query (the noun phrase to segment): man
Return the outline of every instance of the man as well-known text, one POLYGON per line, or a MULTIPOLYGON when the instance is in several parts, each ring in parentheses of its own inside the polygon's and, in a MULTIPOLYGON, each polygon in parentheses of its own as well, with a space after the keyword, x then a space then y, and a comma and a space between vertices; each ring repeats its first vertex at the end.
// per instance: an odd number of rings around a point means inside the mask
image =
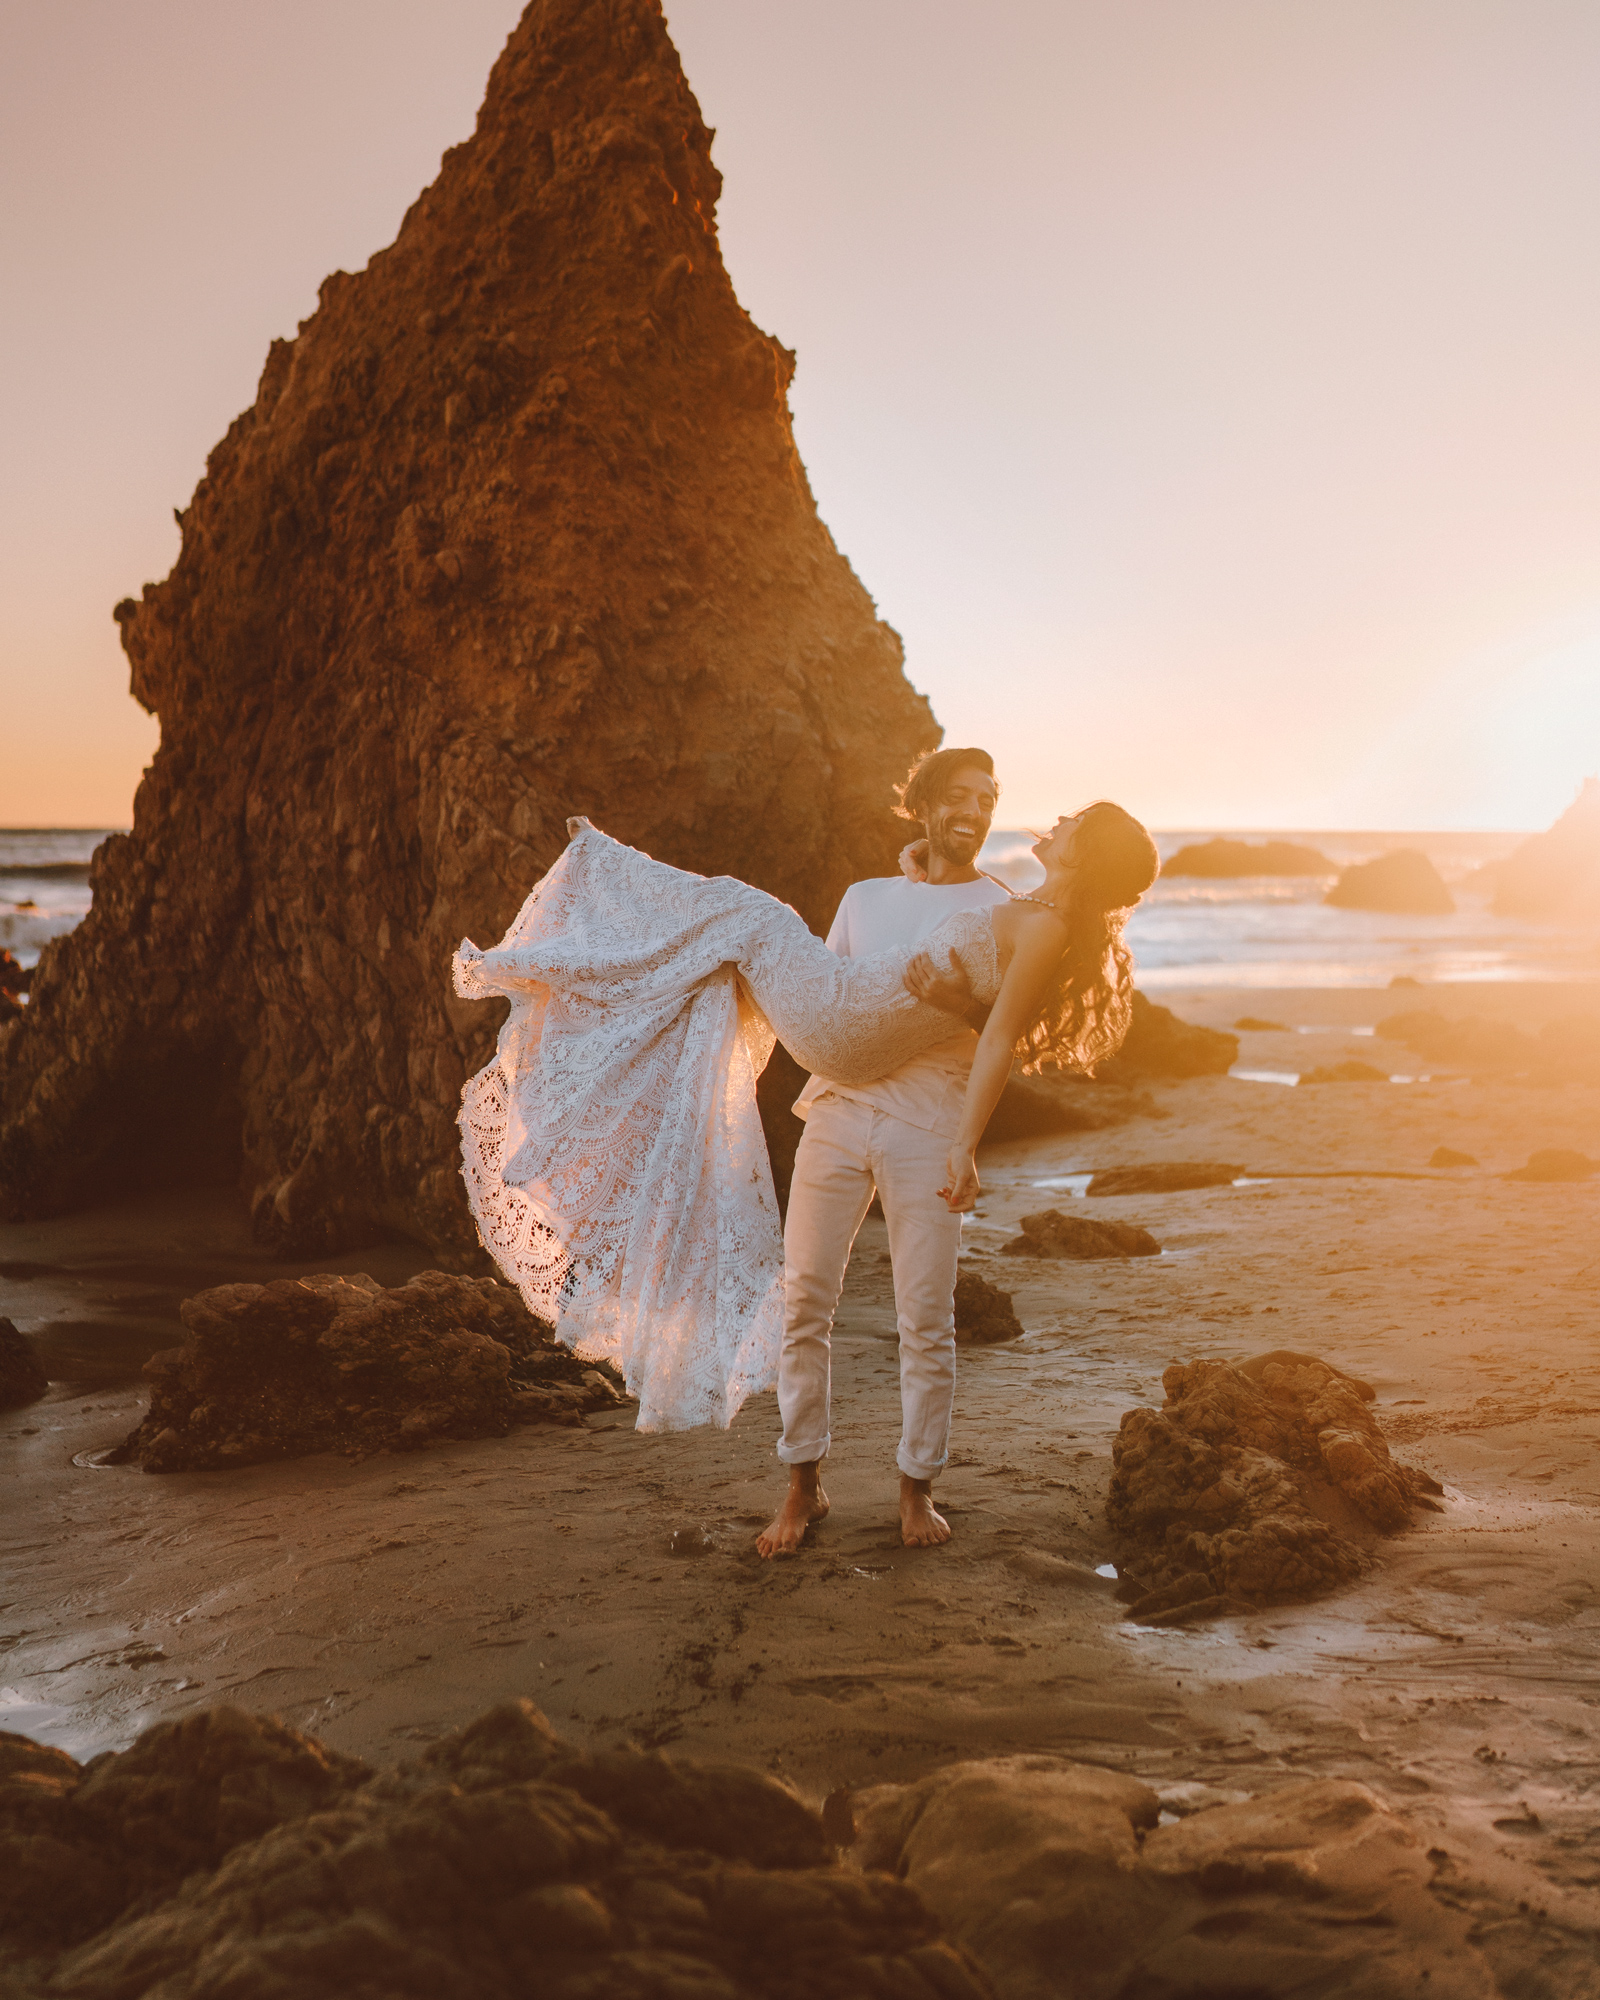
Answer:
MULTIPOLYGON (((962 1220, 939 1196, 985 1009, 969 1009, 971 991, 952 953, 948 971, 918 954, 905 978, 913 993, 952 1014, 952 1038, 864 1088, 811 1077, 794 1108, 807 1123, 797 1153, 785 1229, 786 1320, 777 1387, 784 1430, 777 1454, 791 1470, 786 1500, 757 1543, 762 1556, 793 1552, 830 1506, 820 1482, 820 1462, 828 1453, 832 1323, 853 1241, 877 1191, 888 1228, 899 1329, 903 1430, 898 1452, 901 1531, 908 1547, 943 1543, 951 1531, 932 1503, 932 1482, 946 1462, 955 1377, 954 1292, 962 1220)), ((922 880, 901 876, 857 882, 845 894, 826 942, 838 955, 851 957, 918 943, 951 913, 1006 901, 1006 891, 975 868, 999 796, 991 757, 979 748, 953 748, 920 758, 899 790, 901 817, 921 821, 927 842, 922 880)))

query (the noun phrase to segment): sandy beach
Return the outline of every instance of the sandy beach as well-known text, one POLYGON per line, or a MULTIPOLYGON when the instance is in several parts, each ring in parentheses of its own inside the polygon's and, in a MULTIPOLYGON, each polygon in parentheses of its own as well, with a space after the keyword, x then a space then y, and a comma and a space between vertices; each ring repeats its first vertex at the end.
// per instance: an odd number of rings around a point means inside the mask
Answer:
MULTIPOLYGON (((863 1228, 838 1325, 831 1515, 798 1559, 766 1564, 752 1546, 778 1490, 773 1398, 752 1400, 730 1432, 640 1437, 624 1415, 358 1463, 326 1456, 235 1473, 161 1476, 76 1462, 117 1439, 140 1414, 137 1356, 176 1337, 175 1302, 200 1285, 300 1268, 261 1265, 229 1196, 148 1196, 99 1213, 6 1230, 0 1304, 70 1379, 0 1425, 4 1577, 0 1725, 86 1754, 127 1744, 146 1725, 221 1700, 275 1712, 340 1749, 382 1759, 458 1726, 508 1694, 529 1694, 573 1740, 732 1756, 782 1775, 812 1800, 974 1756, 1045 1750, 1144 1776, 1177 1812, 1310 1776, 1356 1777, 1398 1810, 1437 1854, 1436 1893, 1472 1908, 1490 1962, 1544 1967, 1550 1992, 1590 1993, 1600 1905, 1600 1182, 1530 1185, 1500 1178, 1541 1145, 1600 1154, 1600 1090, 1466 1080, 1294 1087, 1218 1076, 1157 1089, 1158 1119, 991 1149, 966 1255, 1014 1296, 1026 1338, 962 1356, 952 1462, 937 1491, 956 1533, 946 1549, 907 1552, 893 1530, 891 1457, 899 1420, 892 1298, 882 1224, 863 1228), (1103 1515, 1112 1437, 1126 1409, 1161 1402, 1161 1372, 1173 1359, 1237 1358, 1279 1347, 1320 1355, 1372 1383, 1389 1441, 1445 1484, 1445 1510, 1377 1548, 1370 1574, 1337 1597, 1181 1631, 1128 1624, 1111 1584, 1061 1583, 1039 1553, 1096 1569, 1115 1552, 1103 1515), (1152 1230, 1164 1254, 1125 1262, 1049 1263, 1002 1253, 1022 1213, 1078 1202, 1073 1175, 1165 1159, 1226 1159, 1246 1168, 1245 1185, 1086 1203, 1152 1230), (1430 1169, 1438 1145, 1476 1156, 1478 1168, 1430 1169)), ((1406 1051, 1359 1033, 1394 1008, 1389 991, 1166 992, 1184 1017, 1222 1027, 1246 1013, 1284 1026, 1243 1036, 1239 1067, 1285 1073, 1355 1057, 1403 1069, 1406 1051)), ((1525 1026, 1600 1007, 1600 987, 1435 988, 1427 1003, 1500 1015, 1525 1026)), ((397 1283, 426 1260, 393 1245, 334 1261, 397 1283)))

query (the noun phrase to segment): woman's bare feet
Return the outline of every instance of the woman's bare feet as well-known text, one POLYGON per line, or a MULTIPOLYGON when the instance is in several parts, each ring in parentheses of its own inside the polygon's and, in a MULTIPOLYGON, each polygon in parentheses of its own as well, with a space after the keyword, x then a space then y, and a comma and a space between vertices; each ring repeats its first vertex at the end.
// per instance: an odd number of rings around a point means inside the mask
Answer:
POLYGON ((757 1540, 758 1553, 765 1558, 798 1551, 809 1527, 828 1515, 830 1504, 820 1482, 820 1461, 790 1466, 789 1487, 784 1500, 773 1520, 757 1540))
POLYGON ((925 1479, 914 1479, 902 1474, 900 1480, 900 1516, 903 1542, 907 1547, 932 1546, 947 1542, 952 1535, 947 1521, 933 1506, 931 1495, 932 1481, 925 1479))

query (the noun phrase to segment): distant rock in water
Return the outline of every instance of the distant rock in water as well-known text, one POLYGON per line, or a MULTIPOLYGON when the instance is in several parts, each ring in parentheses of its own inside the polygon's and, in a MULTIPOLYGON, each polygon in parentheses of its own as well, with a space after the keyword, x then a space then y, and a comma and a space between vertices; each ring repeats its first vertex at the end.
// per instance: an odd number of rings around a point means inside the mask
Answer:
POLYGON ((1276 1033, 1290 1032, 1287 1024, 1270 1019, 1248 1016, 1239 1017, 1233 1025, 1238 1032, 1276 1033))
POLYGON ((1021 1234, 1002 1246, 1005 1254, 1087 1261, 1158 1255, 1162 1247, 1147 1230, 1126 1222, 1068 1215, 1053 1209, 1020 1218, 1021 1234))
POLYGON ((1287 876, 1330 875, 1336 872, 1336 864, 1314 848, 1283 841, 1252 843, 1231 839, 1217 838, 1183 847, 1160 869, 1163 877, 1180 876, 1222 878, 1268 875, 1287 876))
POLYGON ((1021 1337, 1025 1331, 1014 1310, 1012 1296, 970 1270, 962 1269, 957 1276, 954 1300, 955 1332, 958 1343, 976 1345, 998 1344, 1021 1337))
POLYGON ((1535 1151, 1525 1166, 1503 1176, 1506 1180, 1531 1182, 1569 1182, 1587 1180, 1600 1173, 1600 1163, 1570 1148, 1548 1148, 1535 1151))
POLYGON ((9 1318, 0 1318, 0 1410, 19 1408, 36 1401, 46 1393, 48 1378, 30 1340, 18 1330, 9 1318))
POLYGON ((1148 1079, 1179 1079, 1226 1073, 1238 1057, 1238 1036, 1183 1021, 1169 1009, 1148 1000, 1141 992, 1134 992, 1130 1030, 1119 1054, 1097 1066, 1097 1077, 1118 1082, 1148 1079))
POLYGON ((1477 1167, 1480 1163, 1475 1156, 1441 1145, 1435 1149, 1427 1164, 1432 1168, 1443 1169, 1469 1167, 1477 1167))
POLYGON ((617 1407, 624 1400, 616 1370, 580 1360, 504 1284, 431 1270, 391 1289, 363 1274, 221 1286, 184 1301, 179 1310, 189 1337, 185 1346, 155 1354, 144 1369, 151 1386, 151 1409, 112 1462, 138 1462, 145 1471, 224 1470, 327 1451, 413 1450, 441 1440, 503 1435, 515 1423, 577 1424, 588 1411, 617 1407))
POLYGON ((1451 914, 1456 903, 1430 859, 1418 849, 1399 849, 1345 869, 1323 900, 1334 907, 1404 914, 1451 914))
POLYGON ((1106 1519, 1130 1544, 1130 1554, 1118 1563, 1131 1616, 1145 1621, 1184 1622, 1240 1607, 1312 1597, 1360 1575, 1376 1537, 1405 1527, 1416 1506, 1433 1507, 1442 1488, 1430 1475, 1394 1462, 1369 1407, 1375 1398, 1370 1387, 1314 1356, 1279 1349, 1236 1365, 1204 1360, 1167 1368, 1163 1409, 1134 1409, 1123 1416, 1115 1445, 1106 1519))
MULTIPOLYGON (((893 870, 905 827, 892 818, 890 784, 941 732, 902 672, 902 649, 816 513, 786 405, 794 357, 742 311, 723 266, 714 222, 721 175, 655 0, 533 0, 496 61, 477 125, 363 272, 332 274, 295 339, 273 342, 255 398, 217 446, 182 521, 182 550, 170 577, 116 607, 136 698, 161 718, 162 743, 136 797, 133 832, 97 849, 88 919, 43 953, 28 1006, 0 1025, 0 1213, 15 1218, 70 1209, 152 1173, 241 1181, 261 1242, 302 1258, 402 1234, 458 1268, 483 1268, 459 1177, 456 1117, 462 1081, 488 1059, 504 1010, 454 999, 448 961, 461 936, 496 942, 579 815, 672 864, 739 875, 792 902, 819 929, 852 879, 893 870)), ((763 1094, 774 1127, 793 1138, 781 1091, 763 1094)))
POLYGON ((1349 1083, 1389 1083, 1389 1073, 1363 1061, 1353 1059, 1330 1065, 1317 1066, 1299 1076, 1298 1081, 1301 1086, 1349 1083))
POLYGON ((1492 889, 1495 909, 1498 914, 1525 917, 1561 915, 1600 918, 1600 778, 1585 778, 1577 799, 1549 829, 1524 841, 1505 859, 1488 865, 1479 875, 1492 889))
POLYGON ((1214 1162, 1163 1162, 1158 1164, 1129 1166, 1098 1171, 1090 1181, 1086 1193, 1090 1197, 1133 1194, 1179 1192, 1230 1185, 1247 1170, 1240 1165, 1214 1162))

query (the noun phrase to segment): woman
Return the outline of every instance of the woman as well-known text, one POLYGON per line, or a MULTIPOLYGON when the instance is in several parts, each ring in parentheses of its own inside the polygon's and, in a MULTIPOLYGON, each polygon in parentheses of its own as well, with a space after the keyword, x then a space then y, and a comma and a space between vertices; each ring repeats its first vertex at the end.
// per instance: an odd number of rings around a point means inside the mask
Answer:
MULTIPOLYGON (((910 952, 837 959, 788 905, 732 877, 703 878, 655 861, 575 819, 568 848, 534 889, 501 944, 485 954, 465 939, 453 965, 460 996, 512 1001, 493 1061, 466 1085, 460 1117, 468 1198, 485 1245, 528 1303, 581 1355, 619 1364, 646 1430, 729 1423, 747 1395, 773 1382, 782 1326, 782 1240, 754 1088, 777 1037, 802 1065, 843 1083, 872 1081, 950 1035, 950 1017, 905 989, 910 952)), ((953 952, 979 1001, 991 1003, 943 1193, 952 1208, 970 1209, 979 1189, 973 1154, 1017 1052, 1028 1066, 1088 1067, 1121 1045, 1131 1005, 1131 963, 1120 938, 1123 918, 1158 872, 1154 842, 1121 808, 1102 803, 1059 822, 1033 849, 1046 870, 1040 889, 994 909, 953 914, 922 947, 940 963, 953 952)))

